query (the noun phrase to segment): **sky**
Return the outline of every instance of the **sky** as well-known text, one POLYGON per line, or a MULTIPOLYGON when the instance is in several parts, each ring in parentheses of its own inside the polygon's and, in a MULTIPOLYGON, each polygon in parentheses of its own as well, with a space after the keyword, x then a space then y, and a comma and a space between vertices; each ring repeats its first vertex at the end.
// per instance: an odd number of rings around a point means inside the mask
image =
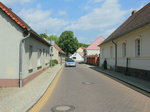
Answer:
POLYGON ((133 10, 138 10, 140 9, 148 3, 150 2, 150 0, 0 0, 2 2, 8 7, 10 8, 26 22, 30 26, 38 33, 45 33, 49 35, 56 35, 59 37, 63 31, 73 31, 76 37, 78 38, 79 42, 89 44, 95 40, 99 37, 103 37, 106 38, 118 27, 129 17, 131 16, 132 9, 133 10))

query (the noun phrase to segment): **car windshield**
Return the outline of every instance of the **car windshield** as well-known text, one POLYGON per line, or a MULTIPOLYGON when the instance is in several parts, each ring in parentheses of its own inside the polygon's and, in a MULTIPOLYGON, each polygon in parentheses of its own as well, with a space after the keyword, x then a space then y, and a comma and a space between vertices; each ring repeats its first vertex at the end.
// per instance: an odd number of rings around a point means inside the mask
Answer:
POLYGON ((74 60, 69 58, 65 60, 68 62, 74 62, 74 60))

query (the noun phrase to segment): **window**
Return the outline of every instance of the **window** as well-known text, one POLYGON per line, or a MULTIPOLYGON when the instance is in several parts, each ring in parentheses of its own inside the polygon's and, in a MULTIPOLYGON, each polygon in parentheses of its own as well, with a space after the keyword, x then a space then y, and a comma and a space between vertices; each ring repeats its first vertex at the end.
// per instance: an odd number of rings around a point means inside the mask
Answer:
POLYGON ((53 47, 51 47, 51 54, 53 51, 53 47))
POLYGON ((112 58, 112 46, 110 46, 110 58, 112 58))
POLYGON ((126 57, 126 43, 123 43, 122 46, 122 53, 123 57, 126 57))
POLYGON ((31 60, 33 49, 31 45, 29 47, 29 60, 31 60))
POLYGON ((136 39, 135 42, 135 54, 136 56, 140 56, 141 54, 141 44, 140 39, 136 39))
POLYGON ((37 65, 40 66, 41 66, 41 56, 42 50, 40 48, 38 51, 38 56, 37 65))
POLYGON ((48 51, 46 51, 46 56, 47 58, 48 51))
POLYGON ((76 57, 73 57, 73 59, 76 59, 76 57))
POLYGON ((45 49, 43 49, 43 56, 45 53, 45 49))

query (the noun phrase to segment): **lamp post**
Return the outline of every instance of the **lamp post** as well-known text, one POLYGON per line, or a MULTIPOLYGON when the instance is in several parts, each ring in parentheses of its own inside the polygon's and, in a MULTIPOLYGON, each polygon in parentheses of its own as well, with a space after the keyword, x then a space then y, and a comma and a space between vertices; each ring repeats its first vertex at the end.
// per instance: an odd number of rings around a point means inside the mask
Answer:
POLYGON ((50 40, 50 46, 51 44, 50 51, 50 67, 52 67, 52 62, 53 50, 54 41, 52 40, 50 40))

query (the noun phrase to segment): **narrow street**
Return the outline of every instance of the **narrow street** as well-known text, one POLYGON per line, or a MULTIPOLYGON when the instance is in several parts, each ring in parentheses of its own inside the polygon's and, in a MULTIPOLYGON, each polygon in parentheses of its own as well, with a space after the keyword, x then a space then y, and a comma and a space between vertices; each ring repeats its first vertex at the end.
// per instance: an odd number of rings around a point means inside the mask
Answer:
POLYGON ((78 64, 77 67, 65 67, 59 80, 55 89, 54 90, 52 95, 41 111, 42 112, 149 112, 150 108, 150 99, 142 94, 127 87, 122 84, 111 79, 102 74, 91 69, 83 65, 78 64), (68 108, 69 109, 70 108, 66 106, 72 106, 71 111, 66 111, 64 110, 68 108), (55 111, 55 107, 59 110, 63 110, 61 111, 55 111), (57 108, 56 106, 61 106, 57 108))

